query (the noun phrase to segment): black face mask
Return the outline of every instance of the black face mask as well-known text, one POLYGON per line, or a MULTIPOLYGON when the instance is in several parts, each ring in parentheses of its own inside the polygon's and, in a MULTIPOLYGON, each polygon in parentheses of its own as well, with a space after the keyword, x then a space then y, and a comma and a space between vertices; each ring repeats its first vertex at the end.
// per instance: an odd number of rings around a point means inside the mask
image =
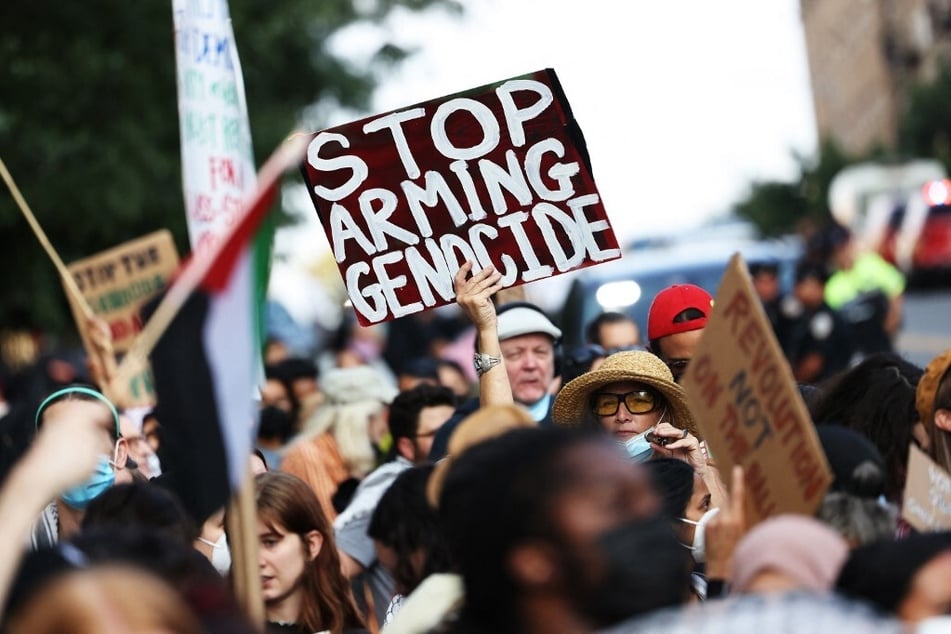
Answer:
POLYGON ((690 569, 689 552, 680 544, 667 520, 658 517, 626 523, 601 535, 594 545, 599 557, 604 563, 603 573, 596 579, 592 579, 592 572, 576 556, 566 555, 565 570, 571 596, 576 598, 580 611, 598 627, 609 626, 637 615, 684 603, 689 593, 690 569))

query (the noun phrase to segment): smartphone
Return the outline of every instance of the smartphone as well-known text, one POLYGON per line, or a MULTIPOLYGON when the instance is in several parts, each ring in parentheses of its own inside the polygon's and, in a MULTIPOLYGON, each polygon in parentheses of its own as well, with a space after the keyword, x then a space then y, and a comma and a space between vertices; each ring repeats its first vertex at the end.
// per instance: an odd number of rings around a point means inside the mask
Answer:
POLYGON ((647 433, 645 437, 647 441, 661 446, 665 446, 671 442, 675 440, 657 435, 655 432, 652 431, 647 433))

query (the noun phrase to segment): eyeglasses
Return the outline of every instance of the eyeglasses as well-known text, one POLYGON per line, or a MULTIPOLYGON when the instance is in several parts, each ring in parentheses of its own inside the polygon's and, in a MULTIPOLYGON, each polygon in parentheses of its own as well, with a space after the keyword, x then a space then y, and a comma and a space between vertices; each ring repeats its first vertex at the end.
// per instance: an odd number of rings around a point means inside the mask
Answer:
POLYGON ((622 400, 630 414, 647 414, 657 409, 660 405, 660 400, 657 394, 650 390, 638 390, 622 394, 603 392, 595 394, 592 403, 592 411, 599 416, 614 416, 618 411, 622 400))

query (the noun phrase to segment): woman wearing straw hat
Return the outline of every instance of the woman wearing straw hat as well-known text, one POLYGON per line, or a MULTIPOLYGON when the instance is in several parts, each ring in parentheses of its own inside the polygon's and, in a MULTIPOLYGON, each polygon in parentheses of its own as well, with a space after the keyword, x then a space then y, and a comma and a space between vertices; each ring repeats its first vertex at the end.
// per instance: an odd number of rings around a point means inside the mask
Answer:
POLYGON ((641 351, 625 351, 608 356, 599 369, 585 373, 564 386, 556 398, 553 409, 553 422, 560 426, 584 426, 604 429, 623 445, 632 461, 642 462, 655 455, 684 459, 698 470, 706 470, 707 462, 698 438, 699 434, 682 388, 674 382, 672 374, 664 362, 652 353, 641 351))

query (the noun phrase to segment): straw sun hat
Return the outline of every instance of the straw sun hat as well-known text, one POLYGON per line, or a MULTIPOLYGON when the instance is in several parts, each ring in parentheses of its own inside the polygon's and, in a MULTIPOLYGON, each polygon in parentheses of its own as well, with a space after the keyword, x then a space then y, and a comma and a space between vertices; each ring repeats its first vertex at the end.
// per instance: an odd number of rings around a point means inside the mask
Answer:
POLYGON ((683 389, 673 381, 672 373, 663 361, 652 353, 641 351, 624 351, 608 356, 598 369, 584 374, 571 381, 560 390, 554 402, 552 414, 554 423, 561 426, 581 426, 589 415, 591 395, 608 384, 620 382, 637 382, 649 386, 663 396, 668 405, 668 413, 672 414, 672 424, 676 427, 686 429, 698 439, 703 440, 690 409, 683 389))

